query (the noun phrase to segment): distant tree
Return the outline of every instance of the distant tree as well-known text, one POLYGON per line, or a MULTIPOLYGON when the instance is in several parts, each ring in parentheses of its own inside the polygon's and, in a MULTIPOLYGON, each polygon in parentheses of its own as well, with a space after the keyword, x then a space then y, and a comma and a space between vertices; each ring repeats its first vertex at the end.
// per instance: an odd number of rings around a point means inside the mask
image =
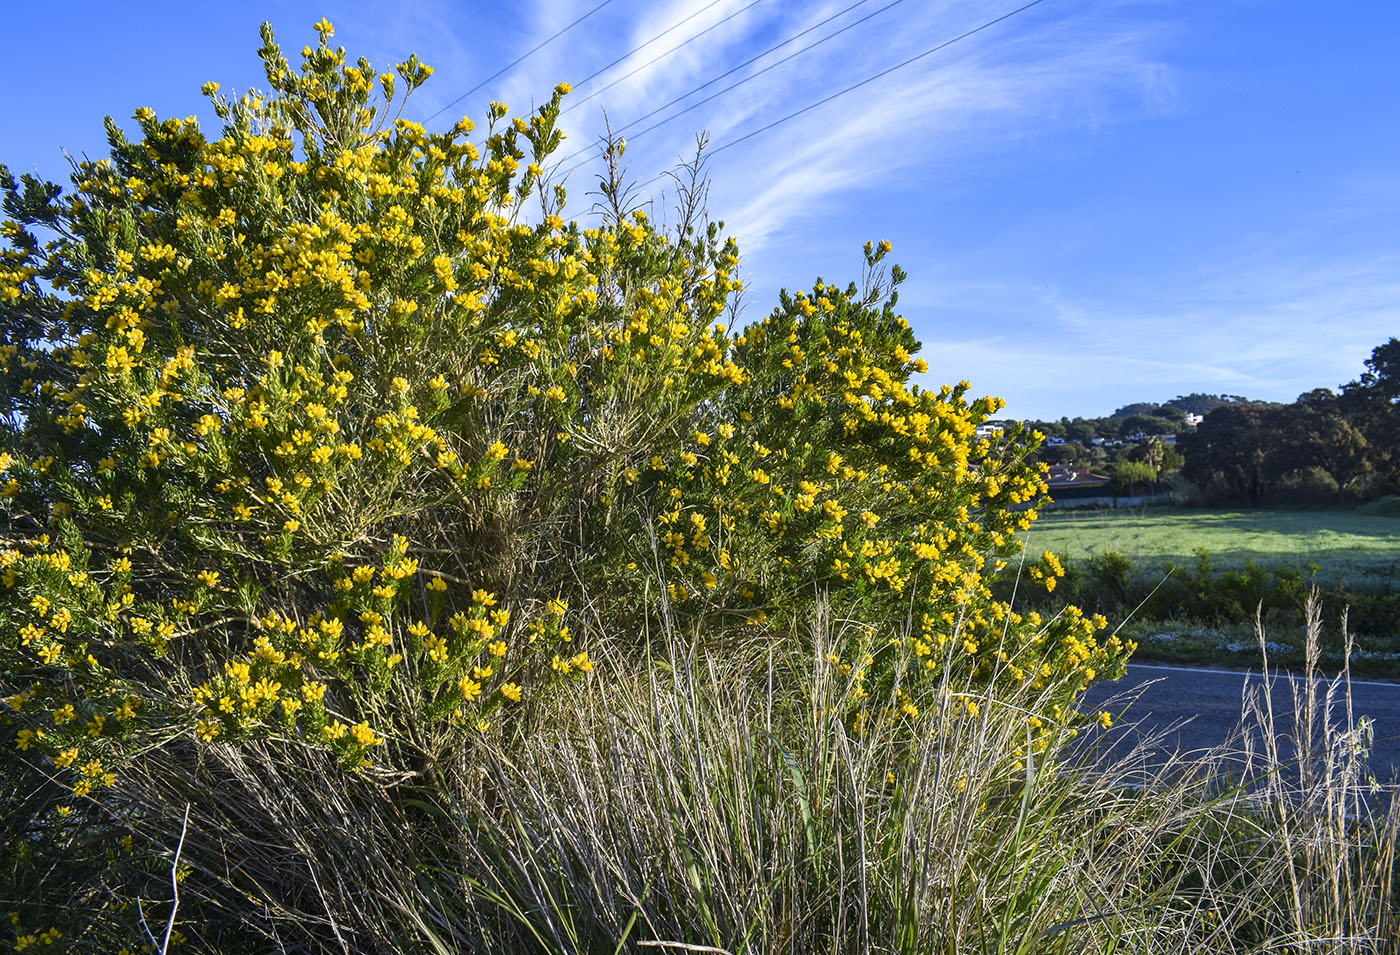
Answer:
POLYGON ((1184 396, 1179 396, 1165 403, 1168 407, 1173 407, 1188 413, 1206 415, 1223 405, 1235 403, 1246 403, 1250 400, 1239 396, 1194 393, 1184 396))
POLYGON ((1346 415, 1343 404, 1337 395, 1329 389, 1322 388, 1304 394, 1293 404, 1279 409, 1275 416, 1277 435, 1271 469, 1279 476, 1304 468, 1315 468, 1326 472, 1341 490, 1357 487, 1374 467, 1370 445, 1363 433, 1346 415))
POLYGON ((1156 414, 1159 407, 1155 402, 1138 402, 1123 406, 1114 411, 1110 417, 1115 418, 1127 418, 1135 415, 1152 414, 1156 414))
POLYGON ((1083 443, 1087 443, 1096 432, 1097 421, 1093 419, 1085 419, 1081 417, 1075 417, 1074 419, 1062 418, 1060 423, 1064 429, 1064 434, 1067 439, 1083 443))
POLYGON ((1167 475, 1180 470, 1185 458, 1177 448, 1160 440, 1150 439, 1132 446, 1125 456, 1126 460, 1145 463, 1152 468, 1155 480, 1159 482, 1167 475))
POLYGON ((1123 431, 1123 419, 1108 417, 1109 418, 1093 419, 1094 431, 1098 436, 1110 440, 1116 440, 1122 437, 1123 431))
POLYGON ((1052 446, 1042 446, 1038 455, 1039 459, 1048 464, 1076 464, 1086 453, 1081 445, 1070 443, 1060 445, 1052 446))
POLYGON ((1154 435, 1175 433, 1177 429, 1175 422, 1154 414, 1140 413, 1121 419, 1121 433, 1126 436, 1140 433, 1146 435, 1154 435))
POLYGON ((1155 482, 1156 476, 1154 468, 1146 462, 1122 459, 1114 463, 1108 471, 1114 493, 1129 495, 1144 490, 1155 482))
POLYGON ((1268 474, 1265 465, 1272 447, 1269 433, 1274 425, 1271 417, 1279 406, 1265 403, 1230 403, 1218 407, 1207 415, 1194 431, 1182 436, 1179 446, 1185 458, 1182 474, 1209 496, 1218 499, 1240 500, 1252 505, 1259 504, 1268 489, 1268 474))
POLYGON ((1361 376, 1359 380, 1343 387, 1347 389, 1365 390, 1374 396, 1393 402, 1400 402, 1400 339, 1393 337, 1384 344, 1373 349, 1371 357, 1364 362, 1367 369, 1361 376))
POLYGON ((1339 399, 1340 412, 1365 438, 1371 450, 1370 459, 1378 491, 1400 491, 1400 339, 1391 338, 1386 343, 1376 347, 1365 364, 1366 370, 1357 380, 1342 386, 1342 393, 1339 399))
POLYGON ((1310 466, 1290 471, 1280 476, 1270 494, 1270 502, 1284 505, 1305 506, 1335 502, 1342 495, 1342 490, 1333 476, 1326 469, 1316 466, 1310 466))
POLYGON ((1185 425, 1186 419, 1186 412, 1179 408, 1169 404, 1164 404, 1159 406, 1154 413, 1158 416, 1171 422, 1177 426, 1174 430, 1179 430, 1185 425))

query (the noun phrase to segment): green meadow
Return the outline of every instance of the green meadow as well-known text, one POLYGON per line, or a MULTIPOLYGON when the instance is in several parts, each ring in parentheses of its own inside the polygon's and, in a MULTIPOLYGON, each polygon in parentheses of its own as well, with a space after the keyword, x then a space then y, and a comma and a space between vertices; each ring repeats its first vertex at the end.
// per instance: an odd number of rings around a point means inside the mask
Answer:
POLYGON ((1308 594, 1315 592, 1325 624, 1320 643, 1322 665, 1335 673, 1348 658, 1353 671, 1375 678, 1400 678, 1400 508, 1393 497, 1351 510, 1154 508, 1044 512, 1024 536, 1030 556, 1049 550, 1062 559, 1067 573, 1051 595, 1032 588, 1024 598, 1030 607, 1052 611, 1063 601, 1100 614, 1139 644, 1135 660, 1258 667, 1263 662, 1253 627, 1257 617, 1264 625, 1273 664, 1300 666, 1304 653, 1297 636, 1308 594), (1348 653, 1341 622, 1356 641, 1348 653))
POLYGON ((1362 589, 1400 586, 1400 509, 1387 505, 1356 510, 1236 510, 1185 508, 1140 508, 1109 510, 1044 512, 1024 537, 1032 553, 1048 550, 1073 562, 1115 551, 1144 569, 1169 563, 1181 566, 1194 564, 1202 548, 1219 568, 1237 568, 1252 560, 1260 564, 1289 566, 1309 574, 1315 564, 1318 581, 1362 589))

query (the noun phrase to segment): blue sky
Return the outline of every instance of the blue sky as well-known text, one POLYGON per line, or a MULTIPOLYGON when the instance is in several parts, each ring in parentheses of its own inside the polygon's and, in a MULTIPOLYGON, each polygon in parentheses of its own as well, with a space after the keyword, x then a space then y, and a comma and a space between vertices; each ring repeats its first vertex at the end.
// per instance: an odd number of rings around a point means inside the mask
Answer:
MULTIPOLYGON (((847 95, 713 156, 711 210, 741 243, 748 319, 767 313, 779 288, 858 278, 862 243, 887 237, 909 275, 900 306, 923 342, 930 384, 969 378, 978 392, 1002 395, 1017 418, 1105 414, 1124 403, 1204 390, 1280 401, 1355 378, 1371 348, 1400 332, 1400 11, 1392 0, 1325 3, 1300 0, 1045 0, 1027 10, 847 95)), ((314 39, 311 23, 325 14, 349 53, 386 65, 415 51, 437 71, 404 114, 422 120, 599 4, 600 0, 380 3, 250 1, 238 4, 156 2, 11 4, 5 12, 11 82, 0 104, 0 163, 64 177, 63 152, 101 154, 104 114, 124 122, 144 103, 163 115, 207 115, 197 87, 211 78, 228 90, 261 85, 257 28, 267 18, 291 51, 314 39)), ((846 0, 612 0, 574 28, 428 124, 440 128, 499 99, 524 112, 561 80, 574 83, 693 14, 684 24, 574 93, 574 102, 682 41, 691 41, 565 115, 566 154, 596 140, 604 107, 616 128, 855 3, 846 0)), ((626 160, 641 180, 672 166, 706 129, 717 147, 1020 6, 1025 0, 940 2, 867 0, 805 36, 635 128, 632 133, 874 12, 869 19, 645 135, 631 136, 626 160)), ((571 177, 571 214, 585 217, 593 166, 571 177)))

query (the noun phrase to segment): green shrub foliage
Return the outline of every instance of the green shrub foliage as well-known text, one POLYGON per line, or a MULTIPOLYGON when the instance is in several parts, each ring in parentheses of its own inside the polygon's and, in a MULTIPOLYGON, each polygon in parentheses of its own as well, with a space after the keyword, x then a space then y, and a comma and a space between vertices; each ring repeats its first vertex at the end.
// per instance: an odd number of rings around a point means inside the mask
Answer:
MULTIPOLYGON (((973 435, 1000 402, 969 398, 967 383, 930 391, 911 383, 919 343, 895 309, 899 270, 885 267, 886 244, 865 247, 865 283, 785 295, 769 317, 740 331, 724 325, 737 281, 738 248, 713 224, 669 234, 639 212, 589 227, 560 217, 565 192, 544 182, 564 86, 531 117, 511 119, 494 103, 483 131, 466 118, 441 134, 394 116, 432 71, 413 56, 385 74, 331 46, 326 22, 295 68, 264 29, 267 92, 229 96, 206 84, 218 131, 138 109, 136 139, 109 120, 110 156, 75 164, 71 191, 3 172, 6 249, 0 255, 0 388, 4 391, 0 643, 6 774, 42 777, 48 796, 26 809, 32 832, 76 823, 125 831, 123 765, 154 747, 228 747, 260 739, 330 751, 345 768, 404 779, 476 733, 497 731, 557 687, 594 670, 588 634, 631 634, 638 649, 662 614, 708 643, 788 635, 818 595, 867 626, 834 656, 851 686, 849 719, 937 720, 936 685, 950 670, 979 684, 1038 682, 1074 690, 1119 666, 1128 647, 1094 641, 1094 626, 1072 609, 1044 621, 991 598, 992 577, 1021 567, 1017 538, 1043 485, 1024 434, 973 435)), ((1024 565, 1031 579, 1053 586, 1058 565, 1044 559, 1024 565)))

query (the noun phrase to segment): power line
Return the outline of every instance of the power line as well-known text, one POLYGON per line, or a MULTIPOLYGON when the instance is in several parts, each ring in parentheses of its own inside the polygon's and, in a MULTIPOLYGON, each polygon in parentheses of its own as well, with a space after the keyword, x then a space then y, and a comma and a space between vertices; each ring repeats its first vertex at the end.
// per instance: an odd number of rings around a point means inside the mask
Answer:
POLYGON ((425 123, 430 121, 513 68, 541 49, 554 41, 613 1, 614 0, 603 0, 587 12, 513 61, 453 100, 426 118, 425 123))
MULTIPOLYGON (((904 1, 893 1, 857 20, 720 90, 633 135, 633 140, 726 93, 846 32, 904 1)), ((620 134, 660 112, 753 63, 767 54, 788 44, 869 0, 857 0, 853 4, 767 50, 634 120, 614 132, 620 134)), ((592 147, 586 147, 571 154, 560 161, 560 165, 571 161, 591 151, 592 147)), ((577 164, 567 171, 571 173, 583 164, 577 164)))
POLYGON ((1018 8, 984 23, 964 33, 952 38, 831 95, 718 147, 711 152, 712 156, 823 105, 833 100, 879 79, 1021 13, 1045 1, 1031 0, 1018 8))
MULTIPOLYGON (((715 23, 684 41, 656 56, 647 62, 611 82, 587 96, 568 105, 561 113, 565 113, 581 105, 650 66, 674 52, 715 29, 761 2, 761 0, 754 0, 743 7, 730 13, 715 23)), ((597 71, 600 73, 630 56, 638 50, 633 50, 632 52, 616 60, 603 70, 597 71)), ((715 5, 720 0, 715 0, 710 4, 687 19, 687 20, 715 5)), ((587 79, 595 78, 599 73, 595 73, 587 79)))
POLYGON ((573 86, 581 87, 613 67, 624 61, 641 50, 667 35, 686 23, 724 1, 725 0, 712 0, 707 4, 660 33, 603 67, 588 76, 573 86))
MULTIPOLYGON (((911 57, 874 75, 849 86, 818 101, 780 118, 710 151, 711 156, 763 133, 907 66, 1034 7, 1044 0, 1031 0, 1021 6, 911 57)), ((662 173, 639 184, 640 188, 664 178, 666 174, 662 173)))

